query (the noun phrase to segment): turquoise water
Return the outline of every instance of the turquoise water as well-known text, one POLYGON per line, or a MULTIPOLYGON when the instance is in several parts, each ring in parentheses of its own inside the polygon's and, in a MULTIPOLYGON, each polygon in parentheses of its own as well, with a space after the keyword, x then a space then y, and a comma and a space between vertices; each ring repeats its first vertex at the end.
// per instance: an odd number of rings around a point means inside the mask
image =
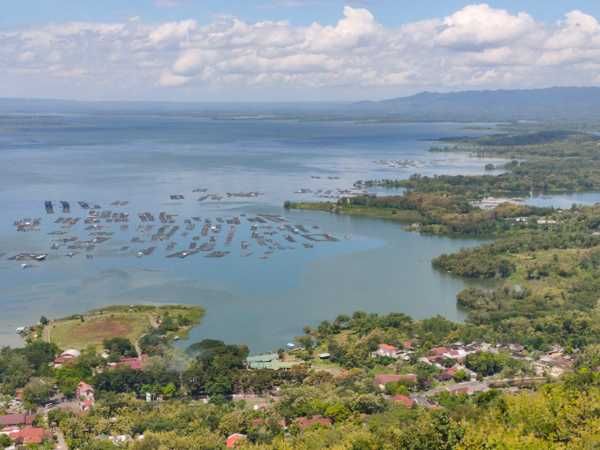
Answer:
POLYGON ((270 120, 212 120, 204 117, 109 113, 68 115, 11 115, 0 117, 0 255, 0 282, 3 288, 0 297, 0 344, 19 344, 14 328, 37 321, 41 315, 57 317, 111 304, 154 303, 179 303, 203 305, 208 311, 203 324, 192 331, 190 340, 208 337, 249 344, 254 352, 285 346, 305 326, 358 310, 378 312, 400 311, 419 318, 440 314, 456 320, 462 319, 454 298, 465 283, 432 270, 430 260, 437 255, 478 244, 474 241, 418 236, 393 223, 312 212, 286 211, 281 207, 285 200, 315 199, 324 192, 350 188, 359 179, 407 177, 413 173, 481 173, 486 162, 463 155, 429 154, 430 139, 478 133, 458 124, 396 124, 270 120), (230 225, 223 223, 221 233, 215 233, 215 250, 231 252, 223 258, 206 258, 202 253, 184 259, 168 258, 167 242, 150 240, 161 224, 154 221, 151 230, 139 229, 138 213, 149 211, 156 217, 161 210, 173 214, 180 229, 173 235, 174 250, 186 249, 196 235, 200 244, 209 240, 198 231, 206 219, 215 225, 218 218, 241 220, 229 246, 225 241, 230 225), (53 240, 65 237, 90 238, 83 220, 89 213, 76 202, 85 201, 104 210, 130 213, 129 230, 121 230, 118 224, 100 221, 104 231, 114 233, 110 240, 90 250, 69 250, 67 243, 51 249, 53 240), (47 260, 23 271, 20 262, 6 259, 20 252, 49 253, 47 260), (280 228, 287 225, 334 236, 337 242, 309 242, 299 234, 280 228), (40 231, 17 233, 13 224, 16 219, 41 217, 40 231), (260 233, 270 232, 277 248, 271 252, 251 239, 253 224, 260 233), (281 215, 286 222, 265 224, 248 221, 263 213, 281 215), (82 219, 67 231, 53 221, 66 216, 82 219), (225 194, 251 191, 261 193, 255 198, 227 198, 225 194), (200 188, 223 199, 198 202, 200 188), (387 167, 381 161, 409 160, 407 167, 387 167), (60 214, 59 199, 70 201, 71 214, 60 214), (49 216, 44 209, 44 200, 54 201, 56 212, 49 216), (196 229, 187 232, 185 220, 197 216, 196 229), (152 255, 138 257, 136 252, 155 245, 152 255), (116 199, 130 202, 125 206, 111 206, 116 199), (173 193, 184 195, 184 200, 170 200, 173 193), (247 251, 240 246, 243 240, 250 242, 247 251), (312 194, 296 194, 300 189, 309 189, 312 194), (62 236, 47 234, 54 231, 66 231, 62 236), (144 243, 130 242, 136 236, 144 243), (283 238, 291 234, 293 242, 283 238))

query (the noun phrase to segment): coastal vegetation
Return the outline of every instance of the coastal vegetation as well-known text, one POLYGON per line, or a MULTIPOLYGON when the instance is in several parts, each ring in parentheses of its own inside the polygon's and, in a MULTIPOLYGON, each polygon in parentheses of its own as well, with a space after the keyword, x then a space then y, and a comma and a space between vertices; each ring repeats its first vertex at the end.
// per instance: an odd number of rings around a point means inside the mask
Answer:
POLYGON ((446 175, 430 176, 414 175, 407 179, 393 179, 358 181, 356 185, 362 187, 381 186, 391 188, 401 188, 413 191, 462 195, 471 199, 489 196, 513 196, 554 194, 600 190, 600 158, 598 154, 600 139, 594 134, 575 132, 557 132, 544 131, 540 132, 495 135, 474 139, 463 138, 446 140, 445 145, 432 147, 431 151, 468 153, 483 158, 501 158, 506 160, 501 174, 469 175, 446 175))

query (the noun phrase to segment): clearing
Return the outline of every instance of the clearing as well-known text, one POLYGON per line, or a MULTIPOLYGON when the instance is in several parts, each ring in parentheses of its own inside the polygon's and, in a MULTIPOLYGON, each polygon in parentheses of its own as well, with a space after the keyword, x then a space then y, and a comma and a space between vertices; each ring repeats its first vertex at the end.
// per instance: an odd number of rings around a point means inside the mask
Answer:
POLYGON ((85 314, 72 316, 52 321, 44 328, 42 335, 45 341, 55 343, 60 349, 83 349, 89 346, 100 348, 104 340, 115 337, 124 337, 135 343, 152 328, 158 328, 165 317, 184 317, 188 319, 189 325, 179 327, 175 332, 166 333, 172 337, 176 334, 183 336, 191 327, 199 322, 204 313, 203 308, 176 305, 170 306, 157 306, 133 305, 131 306, 113 306, 91 311, 85 314))

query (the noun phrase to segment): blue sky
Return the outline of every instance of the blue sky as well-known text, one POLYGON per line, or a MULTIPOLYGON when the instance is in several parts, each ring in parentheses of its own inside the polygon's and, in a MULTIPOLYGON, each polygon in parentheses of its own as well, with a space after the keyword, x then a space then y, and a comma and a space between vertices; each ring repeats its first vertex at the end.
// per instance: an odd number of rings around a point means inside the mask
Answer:
MULTIPOLYGON (((345 5, 361 6, 370 10, 382 24, 389 26, 434 17, 445 16, 473 2, 461 0, 352 0, 347 1, 337 0, 72 0, 10 0, 3 3, 3 14, 0 18, 0 26, 5 27, 19 26, 53 22, 76 21, 119 21, 136 15, 147 21, 180 20, 192 17, 201 22, 209 21, 215 15, 225 14, 234 15, 248 21, 273 20, 286 20, 294 24, 307 24, 315 21, 332 25, 339 19, 340 11, 345 5), (172 1, 173 5, 169 7, 164 6, 172 1)), ((491 7, 506 9, 512 12, 526 11, 540 20, 553 21, 560 19, 566 12, 579 8, 589 14, 600 17, 600 0, 492 0, 487 2, 491 7)))
POLYGON ((460 0, 65 0, 6 0, 0 22, 0 97, 39 97, 114 100, 274 101, 375 99, 407 95, 425 90, 440 91, 600 85, 600 0, 495 0, 471 2, 460 0))

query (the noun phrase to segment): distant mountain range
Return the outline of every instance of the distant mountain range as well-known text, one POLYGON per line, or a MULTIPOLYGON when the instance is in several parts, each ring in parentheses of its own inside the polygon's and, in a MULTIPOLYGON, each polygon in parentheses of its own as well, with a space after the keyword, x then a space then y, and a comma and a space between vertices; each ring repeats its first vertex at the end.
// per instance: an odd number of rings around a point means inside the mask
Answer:
POLYGON ((379 101, 368 101, 355 103, 351 106, 355 113, 362 114, 385 115, 415 120, 500 121, 525 120, 554 120, 587 121, 600 119, 600 87, 558 87, 544 89, 467 91, 444 93, 423 92, 412 96, 379 101))
POLYGON ((219 118, 245 118, 296 117, 322 119, 354 118, 408 121, 513 121, 521 120, 585 122, 600 121, 600 87, 558 87, 554 88, 523 90, 499 90, 465 91, 446 93, 424 92, 411 96, 378 101, 366 101, 351 103, 219 103, 183 102, 99 102, 10 98, 0 99, 0 113, 55 113, 67 112, 113 113, 117 112, 143 114, 148 113, 181 114, 194 114, 219 118))

